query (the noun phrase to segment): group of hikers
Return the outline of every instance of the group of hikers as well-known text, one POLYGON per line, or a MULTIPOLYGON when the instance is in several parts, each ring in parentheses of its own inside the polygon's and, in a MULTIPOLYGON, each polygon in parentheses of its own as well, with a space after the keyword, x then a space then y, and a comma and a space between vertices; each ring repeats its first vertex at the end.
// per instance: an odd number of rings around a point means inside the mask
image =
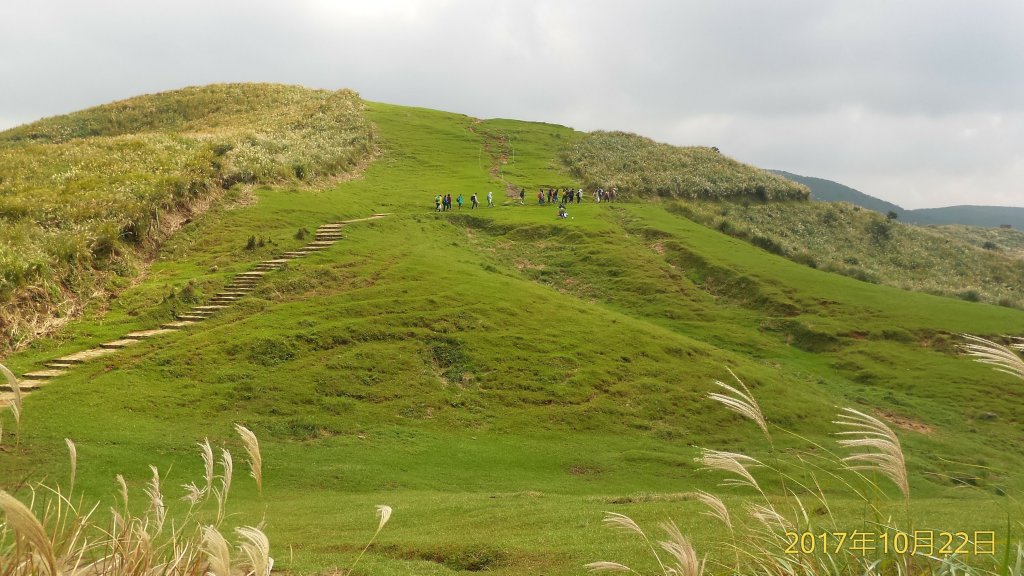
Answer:
MULTIPOLYGON (((584 193, 584 188, 575 189, 573 188, 541 187, 537 194, 538 205, 553 204, 559 204, 558 217, 567 219, 566 205, 574 202, 581 204, 584 193)), ((601 188, 595 189, 593 196, 596 203, 615 201, 618 193, 616 186, 608 190, 601 188)), ((435 195, 435 211, 447 211, 452 209, 453 201, 451 194, 435 195)), ((474 193, 470 196, 471 210, 479 206, 478 194, 474 193)), ((526 188, 520 188, 518 194, 521 205, 525 203, 526 188)), ((487 207, 494 207, 493 192, 487 192, 487 207)), ((459 194, 454 202, 461 209, 464 203, 463 195, 459 194)))
MULTIPOLYGON (((537 195, 538 205, 544 205, 546 199, 546 203, 551 204, 557 203, 562 206, 573 203, 574 199, 577 204, 581 204, 584 193, 584 188, 575 189, 569 188, 540 188, 537 195)), ((593 195, 595 202, 599 203, 603 201, 614 201, 617 196, 617 188, 614 187, 609 190, 598 188, 594 191, 593 195)), ((521 190, 520 194, 521 204, 525 194, 525 190, 521 190)))
MULTIPOLYGON (((445 195, 435 195, 435 211, 447 211, 452 209, 452 197, 450 193, 445 195)), ((478 208, 479 204, 478 195, 475 193, 470 196, 471 205, 471 209, 478 208)), ((493 192, 487 192, 487 203, 488 207, 494 207, 493 196, 493 192)), ((460 193, 455 201, 461 210, 464 203, 463 195, 460 193)))

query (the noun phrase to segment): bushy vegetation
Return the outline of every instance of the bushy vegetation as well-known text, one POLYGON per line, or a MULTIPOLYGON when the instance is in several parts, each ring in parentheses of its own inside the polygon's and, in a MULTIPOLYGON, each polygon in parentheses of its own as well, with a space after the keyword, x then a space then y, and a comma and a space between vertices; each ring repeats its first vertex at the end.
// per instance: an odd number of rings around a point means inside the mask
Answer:
POLYGON ((1000 252, 1009 257, 1020 259, 1024 259, 1024 232, 1010 228, 985 228, 973 226, 955 225, 944 225, 940 226, 927 226, 927 230, 942 237, 958 241, 962 241, 987 250, 1000 252))
MULTIPOLYGON (((812 203, 752 204, 687 202, 673 207, 675 212, 797 262, 874 283, 969 300, 1018 307, 1024 304, 1024 260, 1010 251, 999 250, 985 244, 990 235, 962 227, 947 228, 943 231, 900 223, 881 214, 844 203, 812 203)), ((996 241, 1010 246, 1019 233, 1009 230, 1000 232, 996 241)))
POLYGON ((656 196, 696 199, 742 198, 757 201, 808 199, 809 191, 806 187, 766 171, 736 161, 723 155, 716 148, 702 147, 680 147, 659 143, 644 137, 630 133, 597 131, 589 134, 562 151, 561 158, 571 173, 588 188, 616 188, 627 196, 656 196))
POLYGON ((103 277, 132 277, 139 269, 135 247, 161 238, 186 216, 202 210, 219 192, 239 183, 306 181, 350 172, 374 147, 372 127, 363 115, 361 99, 352 90, 324 91, 281 85, 230 84, 192 88, 134 98, 29 124, 0 133, 0 304, 0 350, 20 340, 35 327, 25 319, 72 312, 79 298, 103 286, 103 277))

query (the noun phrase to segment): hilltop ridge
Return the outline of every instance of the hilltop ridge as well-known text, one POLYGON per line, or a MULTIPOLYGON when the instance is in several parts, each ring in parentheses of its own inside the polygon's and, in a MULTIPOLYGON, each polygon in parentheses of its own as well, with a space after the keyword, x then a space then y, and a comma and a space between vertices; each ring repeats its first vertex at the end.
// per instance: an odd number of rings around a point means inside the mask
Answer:
POLYGON ((839 183, 827 179, 803 176, 780 170, 770 170, 775 174, 805 185, 810 189, 811 199, 826 202, 846 202, 885 214, 891 211, 897 214, 901 221, 922 225, 949 225, 954 224, 990 228, 1009 226, 1017 230, 1024 230, 1024 207, 959 205, 938 208, 906 209, 900 206, 874 197, 839 183))

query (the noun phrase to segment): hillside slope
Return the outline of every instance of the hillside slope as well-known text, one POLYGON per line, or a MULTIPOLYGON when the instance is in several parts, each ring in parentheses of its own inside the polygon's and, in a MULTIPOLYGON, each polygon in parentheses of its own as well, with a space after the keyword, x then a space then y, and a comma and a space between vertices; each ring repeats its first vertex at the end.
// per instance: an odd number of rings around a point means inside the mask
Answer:
MULTIPOLYGON (((384 219, 344 227, 344 241, 266 277, 253 294, 198 326, 136 345, 57 379, 25 400, 18 447, 0 453, 0 488, 11 489, 26 475, 68 476, 64 438, 75 439, 79 453, 77 491, 88 501, 111 494, 113 473, 124 473, 133 494, 141 494, 152 464, 161 467, 172 515, 183 507, 175 488, 203 474, 195 444, 208 436, 215 445, 238 449, 232 425, 243 422, 259 435, 264 455, 263 495, 241 480, 232 495, 238 522, 265 521, 279 569, 304 575, 345 571, 373 531, 372 505, 388 502, 396 513, 359 568, 367 574, 455 574, 482 570, 507 575, 580 573, 584 563, 611 556, 642 565, 645 552, 599 524, 604 509, 627 513, 648 524, 671 516, 701 545, 722 534, 682 492, 715 488, 724 477, 693 462, 700 446, 748 452, 778 462, 777 454, 823 458, 822 447, 834 446, 835 405, 849 405, 885 418, 898 429, 910 467, 913 507, 879 493, 878 509, 939 529, 980 530, 1003 525, 1024 485, 1024 407, 1018 381, 957 355, 955 333, 1014 334, 1024 325, 1024 312, 873 285, 793 263, 683 216, 669 203, 574 204, 562 220, 552 207, 498 198, 498 207, 434 212, 434 194, 471 195, 517 186, 579 184, 558 168, 558 150, 580 136, 566 127, 509 121, 480 121, 457 114, 371 103, 366 112, 380 134, 381 155, 361 177, 318 192, 287 186, 257 188, 258 203, 229 210, 218 206, 191 221, 164 245, 146 278, 111 304, 7 359, 17 372, 134 329, 150 328, 185 292, 200 303, 245 265, 299 246, 298 230, 375 213, 391 213, 384 219), (747 383, 771 421, 789 431, 769 446, 755 426, 706 399, 730 368, 747 383), (246 238, 258 232, 266 245, 245 251, 246 238), (515 142, 515 157, 503 153, 502 142, 515 142)), ((824 472, 818 480, 835 495, 830 510, 858 527, 875 519, 843 483, 824 472)), ((738 509, 753 490, 740 488, 726 497, 738 509)), ((785 468, 792 477, 811 484, 807 471, 785 468)), ((5 432, 16 429, 8 414, 2 414, 5 432)))
POLYGON ((810 199, 827 202, 845 202, 884 214, 891 211, 901 214, 908 212, 903 208, 895 204, 879 199, 837 182, 825 179, 799 175, 780 170, 771 170, 771 172, 792 181, 806 185, 810 191, 810 199))
POLYGON ((755 201, 790 200, 807 200, 809 193, 807 188, 765 171, 736 161, 723 155, 715 148, 693 147, 679 147, 655 142, 647 138, 629 133, 596 131, 563 148, 561 158, 571 174, 581 181, 588 190, 599 188, 618 188, 626 197, 655 196, 709 200, 732 199, 745 199, 755 201))
POLYGON ((369 156, 374 138, 357 95, 350 91, 329 92, 282 85, 232 84, 183 89, 161 94, 142 96, 0 132, 0 353, 52 328, 53 321, 73 316, 98 291, 115 290, 133 281, 147 249, 160 242, 184 220, 199 213, 235 184, 319 179, 351 172, 369 156))

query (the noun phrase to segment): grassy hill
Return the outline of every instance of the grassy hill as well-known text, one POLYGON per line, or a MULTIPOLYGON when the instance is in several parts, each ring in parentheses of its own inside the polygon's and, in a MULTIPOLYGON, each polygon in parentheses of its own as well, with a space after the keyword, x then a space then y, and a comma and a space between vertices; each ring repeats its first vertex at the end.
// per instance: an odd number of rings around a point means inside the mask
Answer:
POLYGON ((597 131, 587 135, 574 144, 565 148, 561 156, 570 173, 588 189, 616 187, 627 196, 655 196, 709 200, 728 199, 745 199, 759 201, 790 199, 807 200, 809 193, 807 188, 765 171, 733 160, 723 155, 716 148, 694 147, 679 147, 655 142, 647 138, 630 133, 597 131))
MULTIPOLYGON (((971 243, 965 230, 948 229, 942 232, 889 220, 881 214, 844 203, 800 203, 756 205, 690 203, 677 206, 678 212, 726 233, 745 239, 770 252, 786 256, 797 262, 871 282, 917 291, 1013 307, 1024 306, 1024 262, 1013 250, 999 250, 997 245, 985 245, 989 240, 971 243)), ((1004 243, 1011 244, 1015 232, 1008 229, 1007 239, 1004 243)))
POLYGON ((160 467, 172 516, 183 510, 174 488, 203 475, 195 444, 204 438, 237 451, 233 425, 241 422, 258 433, 265 454, 263 495, 240 479, 233 491, 231 524, 265 521, 278 569, 299 574, 334 573, 349 566, 373 531, 373 504, 393 505, 396 513, 357 570, 367 574, 456 574, 484 570, 497 574, 583 573, 583 563, 611 558, 655 570, 638 543, 600 525, 603 510, 628 514, 647 526, 671 516, 713 561, 730 557, 711 543, 727 536, 685 492, 703 488, 722 494, 739 519, 754 490, 718 488, 724 476, 694 462, 699 446, 746 452, 834 495, 823 517, 834 514, 842 525, 864 528, 889 516, 911 518, 915 526, 947 530, 1005 530, 1007 518, 1020 519, 1024 434, 1019 381, 959 356, 955 333, 1015 334, 1024 322, 1024 312, 871 284, 797 264, 695 221, 670 202, 582 203, 560 221, 551 207, 500 199, 497 208, 434 213, 434 194, 482 194, 512 186, 582 184, 559 168, 558 152, 582 137, 566 127, 503 120, 481 121, 457 114, 372 103, 365 110, 379 137, 380 155, 359 178, 318 190, 288 184, 255 188, 256 203, 239 207, 215 206, 186 224, 162 246, 147 275, 104 310, 93 311, 4 361, 17 373, 132 330, 153 327, 185 292, 200 302, 246 266, 301 244, 296 230, 384 211, 391 217, 345 227, 345 241, 269 276, 251 297, 187 331, 142 343, 63 376, 26 399, 16 447, 10 415, 3 414, 0 488, 26 495, 20 479, 45 476, 62 484, 68 473, 64 437, 76 440, 79 458, 76 492, 88 502, 114 494, 113 474, 122 472, 140 500, 152 464, 160 467), (836 404, 882 416, 896 428, 908 458, 912 498, 909 510, 891 486, 876 496, 879 520, 841 479, 789 462, 829 458, 836 404), (705 398, 729 368, 745 381, 778 431, 771 446, 752 424, 705 398), (265 246, 244 250, 253 233, 265 236, 265 246))
POLYGON ((0 132, 0 350, 10 348, 52 328, 53 319, 77 315, 81 306, 99 290, 115 290, 135 281, 148 248, 158 243, 186 219, 202 211, 233 185, 291 181, 311 181, 352 172, 373 149, 373 136, 357 95, 350 91, 329 92, 282 85, 233 84, 208 86, 138 97, 0 132))

